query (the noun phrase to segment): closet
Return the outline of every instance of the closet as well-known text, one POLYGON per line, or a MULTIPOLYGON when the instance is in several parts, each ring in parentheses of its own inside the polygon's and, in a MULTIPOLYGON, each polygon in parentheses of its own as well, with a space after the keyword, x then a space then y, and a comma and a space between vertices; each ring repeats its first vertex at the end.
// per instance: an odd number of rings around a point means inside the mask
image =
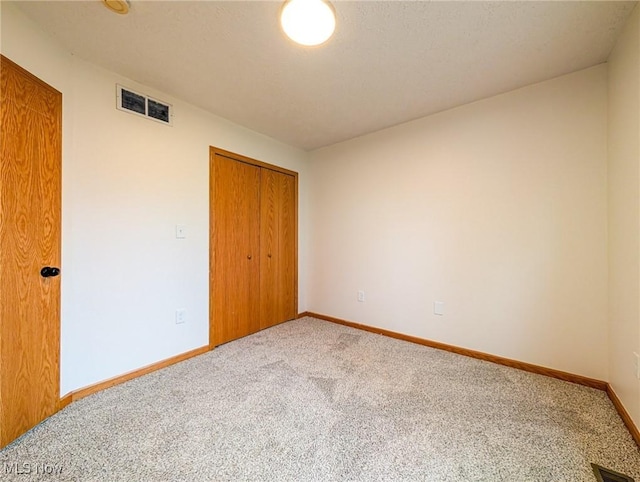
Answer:
POLYGON ((213 347, 295 318, 297 313, 297 195, 298 173, 212 147, 210 151, 210 346, 213 347))

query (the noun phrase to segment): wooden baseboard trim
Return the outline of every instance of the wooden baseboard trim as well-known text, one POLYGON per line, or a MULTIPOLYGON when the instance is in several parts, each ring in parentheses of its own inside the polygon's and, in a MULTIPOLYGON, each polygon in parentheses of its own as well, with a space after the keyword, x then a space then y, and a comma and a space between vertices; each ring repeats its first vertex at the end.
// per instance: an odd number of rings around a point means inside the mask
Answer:
POLYGON ((61 410, 67 406, 72 402, 72 393, 69 393, 63 397, 59 400, 58 409, 59 410, 61 410))
POLYGON ((146 366, 141 368, 97 383, 77 390, 73 391, 61 398, 60 404, 60 408, 85 397, 95 393, 133 379, 161 369, 210 351, 209 345, 201 347, 175 356, 146 366))
POLYGON ((391 331, 312 312, 303 312, 298 317, 308 316, 343 325, 370 332, 450 352, 514 368, 533 373, 547 376, 597 389, 607 391, 608 383, 604 381, 590 378, 554 369, 473 350, 460 347, 391 331))
POLYGON ((640 432, 630 416, 626 409, 610 384, 607 384, 607 388, 606 390, 607 394, 634 440, 640 448, 640 432))

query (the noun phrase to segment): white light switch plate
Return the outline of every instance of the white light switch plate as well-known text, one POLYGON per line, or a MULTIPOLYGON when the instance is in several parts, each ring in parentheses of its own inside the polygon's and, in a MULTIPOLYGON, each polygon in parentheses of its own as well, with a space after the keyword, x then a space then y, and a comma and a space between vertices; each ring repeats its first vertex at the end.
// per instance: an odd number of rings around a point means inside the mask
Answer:
POLYGON ((438 301, 434 302, 434 314, 437 315, 444 315, 444 302, 443 302, 438 301))
POLYGON ((182 239, 186 238, 186 226, 181 224, 177 224, 176 227, 176 238, 178 239, 182 239))

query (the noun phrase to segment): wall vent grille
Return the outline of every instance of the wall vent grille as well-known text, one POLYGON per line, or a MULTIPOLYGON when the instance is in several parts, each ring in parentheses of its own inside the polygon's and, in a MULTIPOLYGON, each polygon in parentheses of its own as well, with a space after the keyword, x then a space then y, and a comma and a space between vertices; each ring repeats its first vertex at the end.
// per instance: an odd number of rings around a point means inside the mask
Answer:
POLYGON ((157 121, 167 125, 173 125, 173 109, 171 105, 163 101, 153 98, 117 84, 117 109, 131 113, 157 121))
POLYGON ((595 475, 598 482, 634 482, 634 479, 630 477, 620 473, 602 467, 592 463, 591 465, 593 469, 595 475))

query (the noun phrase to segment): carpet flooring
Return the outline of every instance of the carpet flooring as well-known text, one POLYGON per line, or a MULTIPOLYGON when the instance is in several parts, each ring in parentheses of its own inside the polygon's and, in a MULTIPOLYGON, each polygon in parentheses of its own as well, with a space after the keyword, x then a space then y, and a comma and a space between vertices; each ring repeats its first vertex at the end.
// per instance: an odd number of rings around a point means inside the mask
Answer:
POLYGON ((248 480, 299 481, 361 480, 558 482, 595 481, 590 462, 627 474, 640 481, 640 453, 604 392, 310 318, 289 322, 222 346, 213 351, 80 400, 50 418, 0 452, 0 480, 120 481, 133 482, 248 480))

